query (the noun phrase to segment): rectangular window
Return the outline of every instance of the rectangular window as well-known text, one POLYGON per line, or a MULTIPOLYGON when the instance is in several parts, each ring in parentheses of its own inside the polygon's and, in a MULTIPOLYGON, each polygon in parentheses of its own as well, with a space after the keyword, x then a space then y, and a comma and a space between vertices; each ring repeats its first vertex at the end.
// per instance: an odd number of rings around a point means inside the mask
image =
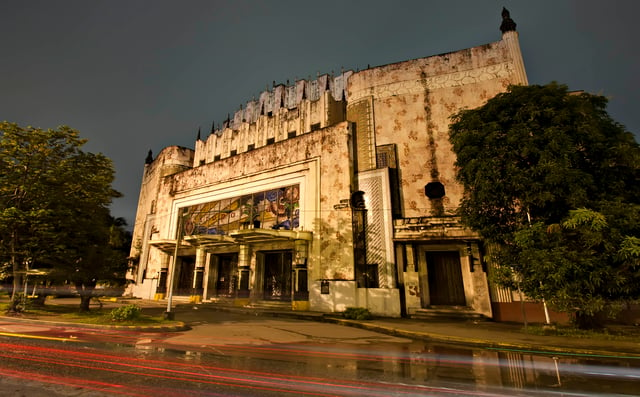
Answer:
POLYGON ((388 160, 387 153, 383 152, 382 153, 378 152, 376 155, 376 167, 379 168, 385 168, 389 166, 388 164, 388 160))
POLYGON ((385 168, 387 167, 397 169, 396 152, 395 144, 390 144, 386 145, 376 146, 376 168, 385 168))
POLYGON ((288 138, 292 138, 296 137, 296 131, 290 131, 288 134, 288 138))
POLYGON ((315 131, 320 130, 321 126, 321 124, 320 123, 316 123, 311 125, 311 131, 315 131))
POLYGON ((397 156, 395 144, 388 144, 386 145, 381 145, 376 147, 376 168, 388 168, 389 170, 390 187, 392 206, 392 215, 394 218, 398 218, 402 217, 400 195, 399 196, 400 187, 397 156))
POLYGON ((273 144, 275 142, 275 138, 268 138, 266 142, 267 145, 273 144))

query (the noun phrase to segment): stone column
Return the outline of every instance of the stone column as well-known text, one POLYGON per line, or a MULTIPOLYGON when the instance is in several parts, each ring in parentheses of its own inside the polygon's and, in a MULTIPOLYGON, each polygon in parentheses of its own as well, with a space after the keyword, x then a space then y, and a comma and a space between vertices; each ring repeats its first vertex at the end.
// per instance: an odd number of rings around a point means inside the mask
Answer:
POLYGON ((406 261, 406 270, 403 274, 405 293, 405 297, 406 311, 408 315, 415 313, 415 311, 421 308, 421 291, 419 279, 419 275, 417 269, 418 266, 415 260, 413 248, 411 245, 404 245, 406 261))
POLYGON ((250 284, 250 272, 251 250, 250 246, 246 244, 240 244, 238 258, 238 285, 237 296, 235 302, 236 306, 243 306, 249 304, 250 284))
POLYGON ((204 265, 206 257, 206 252, 201 246, 196 249, 196 256, 194 274, 192 288, 193 288, 193 292, 190 298, 190 302, 195 303, 201 303, 203 294, 203 285, 204 265))

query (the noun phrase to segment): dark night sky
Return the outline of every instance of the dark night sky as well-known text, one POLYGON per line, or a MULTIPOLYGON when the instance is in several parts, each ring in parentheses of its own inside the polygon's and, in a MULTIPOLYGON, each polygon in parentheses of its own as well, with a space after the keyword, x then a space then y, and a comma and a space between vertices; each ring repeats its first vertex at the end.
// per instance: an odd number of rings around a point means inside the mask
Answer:
POLYGON ((506 5, 516 23, 530 84, 544 84, 554 80, 573 88, 609 97, 609 113, 637 136, 640 131, 640 55, 636 24, 640 10, 640 1, 562 0, 547 1, 442 0, 392 1, 367 0, 339 1, 239 1, 97 0, 61 1, 0 0, 0 119, 46 129, 68 124, 89 141, 84 150, 103 153, 113 160, 116 170, 115 188, 126 195, 112 204, 113 215, 124 217, 133 225, 144 161, 149 148, 155 154, 168 145, 193 146, 199 126, 206 138, 212 122, 221 123, 226 116, 273 84, 349 69, 354 70, 458 50, 500 40, 501 8, 506 5))

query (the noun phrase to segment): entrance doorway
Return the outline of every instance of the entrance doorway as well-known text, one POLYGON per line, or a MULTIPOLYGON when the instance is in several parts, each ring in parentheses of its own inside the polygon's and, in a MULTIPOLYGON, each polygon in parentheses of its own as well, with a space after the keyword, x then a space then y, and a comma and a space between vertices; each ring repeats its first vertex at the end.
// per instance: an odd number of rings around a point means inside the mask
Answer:
POLYGON ((291 284, 292 262, 292 251, 277 251, 273 252, 264 252, 264 300, 291 301, 291 284))
POLYGON ((222 297, 233 297, 236 289, 238 254, 228 254, 226 255, 217 255, 217 269, 216 274, 217 274, 215 286, 215 296, 222 297))
POLYGON ((175 295, 184 296, 192 295, 193 290, 195 261, 195 257, 187 256, 189 257, 179 257, 179 264, 176 268, 176 284, 173 284, 176 286, 175 295))
POLYGON ((425 251, 426 256, 428 280, 430 305, 466 305, 461 268, 460 257, 458 251, 425 251))

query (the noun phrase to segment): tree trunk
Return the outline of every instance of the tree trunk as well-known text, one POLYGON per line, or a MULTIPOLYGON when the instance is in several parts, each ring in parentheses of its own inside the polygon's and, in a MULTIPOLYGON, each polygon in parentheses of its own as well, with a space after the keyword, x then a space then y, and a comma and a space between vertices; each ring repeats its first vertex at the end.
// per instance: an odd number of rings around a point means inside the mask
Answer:
POLYGON ((76 289, 80 296, 80 305, 79 309, 82 313, 90 310, 90 301, 93 295, 93 292, 95 288, 96 283, 92 281, 93 282, 82 283, 84 282, 76 282, 76 289))
POLYGON ((11 297, 9 306, 7 310, 8 313, 16 313, 20 311, 18 308, 21 298, 19 291, 21 291, 22 283, 23 278, 20 272, 20 264, 16 254, 16 240, 17 238, 15 230, 12 232, 10 244, 11 250, 11 262, 13 278, 13 285, 11 297))
POLYGON ((23 311, 19 307, 21 302, 24 297, 20 293, 22 285, 22 277, 18 273, 14 271, 12 293, 8 309, 7 310, 8 313, 17 313, 23 311))

